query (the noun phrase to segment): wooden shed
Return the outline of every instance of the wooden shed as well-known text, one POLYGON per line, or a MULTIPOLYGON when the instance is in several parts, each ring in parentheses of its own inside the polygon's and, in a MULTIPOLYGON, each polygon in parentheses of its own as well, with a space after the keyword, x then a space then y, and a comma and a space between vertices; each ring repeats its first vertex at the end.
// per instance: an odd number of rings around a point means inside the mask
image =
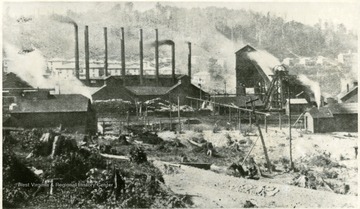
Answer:
POLYGON ((96 114, 92 107, 90 99, 80 94, 49 95, 46 97, 30 97, 32 98, 25 97, 16 102, 16 106, 10 111, 11 119, 2 125, 7 126, 30 128, 46 128, 61 127, 70 131, 74 130, 80 133, 96 133, 96 114))
POLYGON ((342 104, 334 104, 318 108, 315 107, 311 109, 304 114, 305 128, 308 131, 312 133, 340 132, 358 132, 358 103, 344 103, 342 104))

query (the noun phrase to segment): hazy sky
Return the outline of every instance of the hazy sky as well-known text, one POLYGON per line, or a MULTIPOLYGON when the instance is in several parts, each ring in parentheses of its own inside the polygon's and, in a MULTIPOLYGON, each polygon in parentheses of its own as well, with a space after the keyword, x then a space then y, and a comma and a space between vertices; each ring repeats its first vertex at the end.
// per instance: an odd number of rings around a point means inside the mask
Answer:
MULTIPOLYGON (((223 2, 217 1, 201 1, 160 1, 161 4, 188 8, 195 7, 199 7, 201 8, 209 6, 226 7, 232 9, 241 9, 252 10, 264 13, 265 14, 268 12, 275 14, 284 18, 287 20, 293 20, 312 25, 320 19, 333 21, 336 24, 343 23, 349 28, 353 30, 357 30, 359 25, 360 1, 351 0, 327 1, 323 1, 319 0, 315 1, 273 1, 263 0, 260 2, 238 1, 223 2)), ((87 10, 103 6, 106 7, 106 2, 102 1, 90 1, 75 2, 65 1, 61 2, 57 1, 38 2, 34 1, 15 2, 9 1, 3 4, 4 13, 9 7, 8 11, 10 15, 25 15, 38 13, 43 14, 48 12, 63 13, 69 9, 79 12, 84 12, 87 10), (102 4, 98 4, 98 2, 102 2, 102 4)), ((153 8, 157 1, 148 2, 140 1, 131 1, 134 2, 135 9, 141 10, 145 10, 153 8)), ((112 4, 117 2, 111 2, 112 4)))

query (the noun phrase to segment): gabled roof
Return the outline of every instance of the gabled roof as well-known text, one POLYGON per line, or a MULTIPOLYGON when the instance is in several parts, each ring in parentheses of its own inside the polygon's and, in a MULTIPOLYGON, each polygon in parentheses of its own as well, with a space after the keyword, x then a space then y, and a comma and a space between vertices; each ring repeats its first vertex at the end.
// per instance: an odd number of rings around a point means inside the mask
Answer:
POLYGON ((256 51, 256 49, 251 46, 247 44, 247 45, 235 52, 235 54, 237 54, 245 52, 249 52, 256 51))
POLYGON ((332 112, 329 109, 325 107, 316 108, 318 107, 314 107, 312 108, 307 112, 314 118, 332 118, 333 116, 332 112))
POLYGON ((357 114, 358 112, 358 103, 343 103, 339 104, 334 104, 327 106, 334 115, 337 114, 357 114))
POLYGON ((331 118, 335 116, 333 115, 346 114, 357 114, 358 112, 358 107, 357 103, 342 103, 340 104, 334 104, 318 108, 315 107, 311 109, 308 111, 313 118, 331 118))
POLYGON ((2 81, 3 87, 3 89, 12 88, 33 88, 30 84, 23 80, 15 74, 11 72, 9 73, 3 74, 3 79, 2 77, 3 83, 2 81))
POLYGON ((336 96, 339 100, 341 100, 345 97, 353 92, 358 90, 358 86, 353 86, 353 87, 348 90, 350 91, 344 91, 340 93, 336 96))
POLYGON ((46 99, 40 99, 36 100, 28 99, 23 99, 19 101, 18 106, 10 113, 44 113, 67 112, 84 112, 88 111, 89 99, 83 95, 77 94, 63 94, 61 95, 51 95, 46 99))

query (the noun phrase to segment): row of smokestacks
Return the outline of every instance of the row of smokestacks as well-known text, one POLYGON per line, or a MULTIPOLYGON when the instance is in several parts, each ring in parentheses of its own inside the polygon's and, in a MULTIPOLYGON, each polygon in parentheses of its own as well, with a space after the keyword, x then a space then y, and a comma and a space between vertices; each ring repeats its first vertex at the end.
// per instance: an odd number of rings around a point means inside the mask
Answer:
MULTIPOLYGON (((159 46, 164 45, 171 45, 171 55, 172 75, 172 79, 174 83, 176 82, 175 71, 175 43, 171 40, 165 40, 159 41, 158 34, 158 29, 155 29, 155 41, 153 45, 155 49, 155 68, 156 82, 158 86, 159 84, 159 46)), ((85 78, 88 83, 90 79, 90 61, 89 50, 89 30, 88 26, 85 26, 84 37, 85 35, 85 78)), ((79 57, 79 47, 78 26, 74 23, 75 31, 75 74, 78 80, 80 76, 79 57)), ((143 30, 140 28, 139 39, 140 73, 140 84, 143 85, 144 83, 144 69, 143 62, 144 58, 143 51, 143 30)), ((125 86, 126 65, 125 58, 125 42, 124 29, 122 26, 121 31, 121 68, 122 66, 121 75, 124 77, 123 82, 125 86)), ((105 47, 104 54, 105 52, 104 60, 104 64, 105 76, 109 76, 108 67, 108 48, 107 31, 107 27, 104 27, 104 41, 105 47)), ((191 80, 191 44, 189 41, 188 44, 189 51, 188 58, 188 75, 191 80)))

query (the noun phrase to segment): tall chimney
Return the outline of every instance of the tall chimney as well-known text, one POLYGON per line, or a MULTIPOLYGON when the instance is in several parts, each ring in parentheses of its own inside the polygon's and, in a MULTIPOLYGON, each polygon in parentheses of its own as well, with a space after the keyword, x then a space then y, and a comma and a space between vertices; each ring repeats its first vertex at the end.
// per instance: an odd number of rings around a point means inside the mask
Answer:
POLYGON ((155 45, 155 63, 156 79, 156 84, 159 85, 159 50, 158 35, 158 29, 155 29, 156 36, 155 45))
POLYGON ((107 35, 107 27, 104 27, 104 34, 105 50, 104 66, 105 73, 105 77, 107 77, 109 75, 108 72, 108 50, 107 35))
POLYGON ((139 48, 140 59, 140 85, 143 85, 143 32, 141 28, 140 30, 140 35, 139 33, 140 37, 139 47, 140 49, 139 48))
POLYGON ((191 42, 188 42, 189 53, 188 56, 188 74, 190 82, 191 82, 191 42))
POLYGON ((90 78, 89 67, 90 69, 89 62, 89 37, 88 26, 85 26, 85 61, 86 77, 86 82, 87 84, 91 83, 89 82, 90 78))
POLYGON ((125 78, 126 74, 125 63, 125 48, 124 33, 124 29, 125 28, 121 27, 121 57, 122 73, 123 81, 123 85, 125 85, 125 78))
POLYGON ((171 45, 172 49, 172 77, 173 83, 176 83, 175 72, 175 43, 174 43, 171 45))
POLYGON ((78 32, 78 28, 77 24, 74 24, 75 30, 75 75, 78 80, 80 76, 79 75, 80 68, 79 65, 79 41, 78 32))
POLYGON ((346 88, 347 86, 347 92, 349 92, 349 84, 347 84, 346 88))

